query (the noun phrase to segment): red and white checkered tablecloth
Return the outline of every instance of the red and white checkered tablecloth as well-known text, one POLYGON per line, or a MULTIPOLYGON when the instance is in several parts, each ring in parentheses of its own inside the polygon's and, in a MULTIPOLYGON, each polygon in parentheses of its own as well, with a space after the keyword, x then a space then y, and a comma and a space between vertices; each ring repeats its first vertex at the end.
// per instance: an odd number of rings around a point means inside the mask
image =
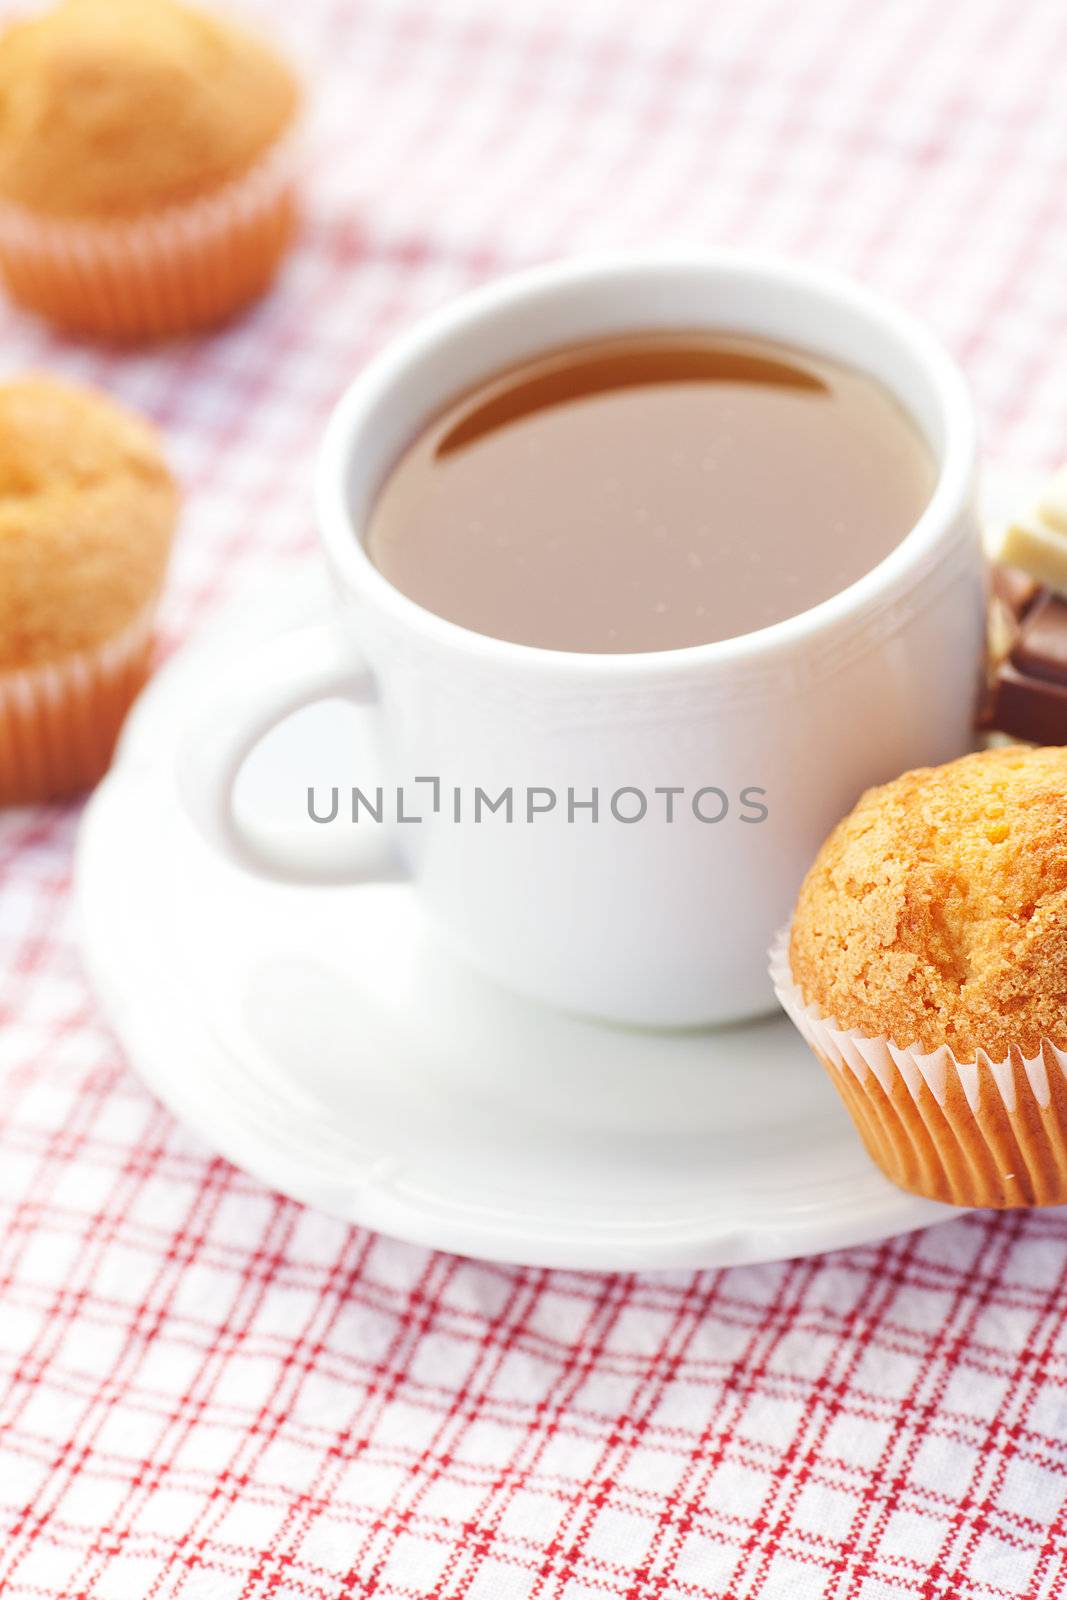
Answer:
MULTIPOLYGON (((480 1265, 378 1238, 292 1204, 234 1170, 171 1120, 128 1068, 84 984, 67 893, 77 810, 49 809, 0 818, 0 1595, 151 1600, 611 1600, 1058 1596, 1067 1589, 1067 1219, 1057 1214, 973 1215, 885 1246, 767 1267, 671 1276, 583 1275, 480 1265)), ((285 8, 260 0, 260 15, 304 64, 314 88, 310 217, 278 292, 239 326, 205 342, 121 357, 62 342, 2 312, 3 367, 45 366, 102 383, 163 424, 188 497, 163 620, 171 646, 266 565, 311 547, 309 465, 330 402, 371 351, 418 312, 489 273, 574 248, 725 242, 786 252, 849 270, 922 313, 957 353, 976 388, 988 447, 1000 457, 1049 465, 1067 449, 1067 8, 1049 0, 310 0, 285 8)))

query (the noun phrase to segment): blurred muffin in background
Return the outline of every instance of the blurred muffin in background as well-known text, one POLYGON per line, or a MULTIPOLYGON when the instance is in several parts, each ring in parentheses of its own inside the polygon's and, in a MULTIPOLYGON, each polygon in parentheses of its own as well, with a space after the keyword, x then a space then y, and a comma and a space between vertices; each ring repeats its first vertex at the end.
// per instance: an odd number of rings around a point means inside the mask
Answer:
POLYGON ((223 321, 268 288, 291 239, 295 221, 292 133, 300 99, 293 74, 269 47, 234 26, 172 0, 63 0, 55 9, 12 25, 0 38, 0 272, 14 301, 73 331, 129 341, 185 333, 223 321))
POLYGON ((124 716, 148 673, 154 607, 163 580, 177 513, 178 495, 152 427, 97 392, 34 375, 0 384, 0 804, 20 804, 70 795, 91 786, 106 771, 124 716))

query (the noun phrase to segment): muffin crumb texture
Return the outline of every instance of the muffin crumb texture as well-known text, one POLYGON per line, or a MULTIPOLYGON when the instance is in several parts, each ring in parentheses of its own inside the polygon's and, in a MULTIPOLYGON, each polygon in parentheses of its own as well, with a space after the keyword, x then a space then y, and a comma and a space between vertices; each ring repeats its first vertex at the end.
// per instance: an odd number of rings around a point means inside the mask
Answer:
POLYGON ((177 489, 161 454, 154 429, 101 394, 39 375, 0 384, 0 670, 37 666, 101 644, 118 635, 155 598, 163 580, 177 508, 177 489))
POLYGON ((0 40, 0 196, 40 215, 103 221, 121 219, 199 198, 247 172, 294 118, 297 100, 296 83, 286 66, 267 46, 235 27, 172 0, 66 0, 54 9, 10 26, 0 40))
POLYGON ((979 1048, 998 1061, 1015 1046, 1030 1057, 1043 1039, 1067 1049, 1067 749, 1010 747, 971 754, 941 768, 918 769, 866 794, 826 840, 802 886, 790 933, 790 967, 804 999, 841 1026, 928 1052, 946 1043, 961 1061, 973 1060, 979 1048))

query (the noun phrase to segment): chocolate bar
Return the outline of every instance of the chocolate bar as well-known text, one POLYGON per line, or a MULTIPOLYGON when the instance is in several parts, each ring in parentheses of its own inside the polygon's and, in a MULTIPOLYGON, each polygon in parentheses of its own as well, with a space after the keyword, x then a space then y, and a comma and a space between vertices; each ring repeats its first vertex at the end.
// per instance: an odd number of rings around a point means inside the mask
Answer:
POLYGON ((1013 665, 1021 674, 1042 681, 1067 685, 1067 602, 1057 596, 1042 594, 1024 615, 1010 658, 1013 665))
POLYGON ((1000 608, 1001 650, 997 650, 996 627, 990 628, 994 654, 990 666, 990 691, 983 721, 985 726, 1024 741, 1042 744, 1067 744, 1067 601, 1043 589, 1034 588, 1032 593, 1005 569, 997 569, 993 576, 991 606, 994 614, 1000 608))
POLYGON ((1028 573, 1010 566, 996 565, 991 569, 990 586, 992 597, 1006 607, 1017 620, 1021 620, 1039 595, 1039 584, 1028 573))

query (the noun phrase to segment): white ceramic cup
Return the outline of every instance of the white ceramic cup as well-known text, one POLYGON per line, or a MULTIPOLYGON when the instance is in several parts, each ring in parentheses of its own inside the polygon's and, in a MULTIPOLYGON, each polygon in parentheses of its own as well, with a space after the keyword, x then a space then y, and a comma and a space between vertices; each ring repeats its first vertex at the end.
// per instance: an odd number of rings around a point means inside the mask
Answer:
POLYGON ((317 511, 321 543, 340 601, 336 619, 286 636, 238 667, 182 745, 179 779, 190 811, 219 846, 258 871, 327 883, 379 875, 384 835, 414 882, 421 905, 449 941, 487 974, 546 1003, 622 1023, 674 1027, 739 1020, 773 1008, 766 951, 822 838, 865 788, 913 766, 951 758, 969 748, 983 637, 983 578, 974 495, 976 442, 972 407, 961 375, 935 340, 913 320, 856 285, 775 261, 709 253, 703 256, 566 261, 502 280, 449 304, 395 341, 352 382, 329 422, 317 468, 317 511), (935 493, 919 521, 887 558, 848 589, 798 616, 742 637, 673 651, 618 655, 557 652, 480 636, 427 611, 393 588, 369 560, 360 541, 376 491, 401 451, 445 402, 494 371, 556 345, 633 330, 701 327, 764 336, 835 357, 873 375, 902 402, 929 443, 939 467, 935 493), (269 846, 237 824, 231 795, 246 753, 280 718, 315 699, 346 694, 371 708, 388 785, 382 823, 350 821, 345 798, 336 822, 269 846), (493 798, 511 790, 514 812, 472 814, 475 789, 493 798), (391 826, 394 785, 422 822, 391 826), (432 788, 415 778, 438 777, 440 808, 431 811, 432 788), (588 800, 598 790, 599 818, 567 799, 588 800), (666 788, 678 791, 668 823, 666 788))

